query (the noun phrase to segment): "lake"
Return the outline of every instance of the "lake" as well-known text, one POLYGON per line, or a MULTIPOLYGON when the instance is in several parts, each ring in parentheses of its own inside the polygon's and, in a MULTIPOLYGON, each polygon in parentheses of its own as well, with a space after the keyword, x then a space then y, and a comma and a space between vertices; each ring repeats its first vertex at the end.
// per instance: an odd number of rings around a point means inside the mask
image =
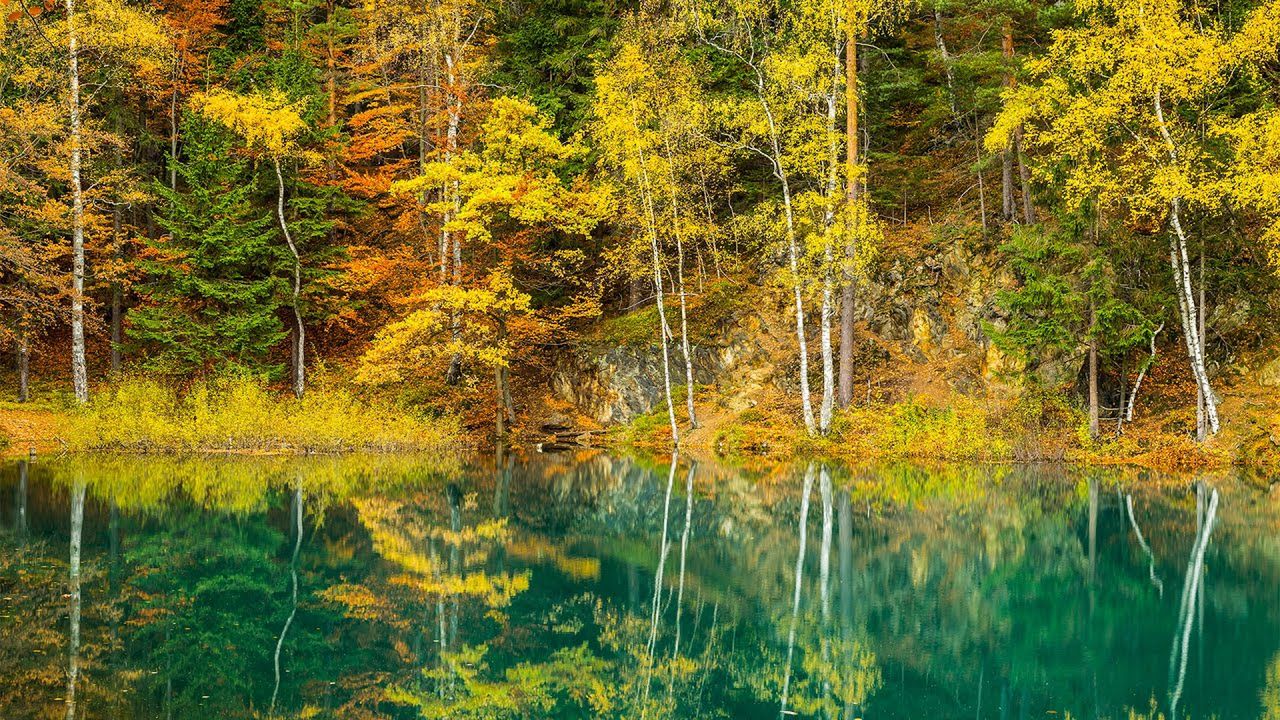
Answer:
POLYGON ((0 717, 5 718, 649 718, 1280 718, 1280 493, 1231 474, 1197 477, 1049 466, 896 466, 862 470, 801 465, 742 467, 586 452, 546 455, 220 459, 93 457, 0 463, 0 717))

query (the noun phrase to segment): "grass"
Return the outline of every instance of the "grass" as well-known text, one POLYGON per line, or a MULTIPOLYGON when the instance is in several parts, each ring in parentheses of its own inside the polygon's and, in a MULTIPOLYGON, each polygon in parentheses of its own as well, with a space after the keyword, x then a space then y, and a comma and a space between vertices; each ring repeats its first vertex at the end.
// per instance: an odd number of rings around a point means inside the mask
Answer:
POLYGON ((126 378, 98 391, 86 408, 70 411, 63 440, 70 451, 95 450, 139 452, 231 452, 286 453, 397 452, 435 449, 462 444, 462 430, 456 418, 421 416, 385 402, 360 398, 341 388, 314 385, 302 399, 277 395, 253 379, 226 379, 197 382, 184 391, 151 378, 126 378))

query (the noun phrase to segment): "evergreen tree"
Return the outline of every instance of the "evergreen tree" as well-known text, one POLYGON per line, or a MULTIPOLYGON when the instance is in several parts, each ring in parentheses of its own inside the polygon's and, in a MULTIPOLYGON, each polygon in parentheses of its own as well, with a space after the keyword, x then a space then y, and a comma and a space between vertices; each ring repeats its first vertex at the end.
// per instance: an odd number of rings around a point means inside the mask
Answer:
POLYGON ((275 372, 279 366, 271 362, 271 350, 284 339, 282 299, 285 262, 270 213, 251 202, 255 190, 249 163, 235 156, 235 142, 229 132, 191 112, 184 120, 185 161, 176 163, 180 190, 156 187, 162 201, 156 219, 168 234, 152 244, 145 260, 147 279, 138 289, 143 303, 132 315, 131 340, 144 349, 146 369, 169 374, 222 370, 237 367, 275 372))

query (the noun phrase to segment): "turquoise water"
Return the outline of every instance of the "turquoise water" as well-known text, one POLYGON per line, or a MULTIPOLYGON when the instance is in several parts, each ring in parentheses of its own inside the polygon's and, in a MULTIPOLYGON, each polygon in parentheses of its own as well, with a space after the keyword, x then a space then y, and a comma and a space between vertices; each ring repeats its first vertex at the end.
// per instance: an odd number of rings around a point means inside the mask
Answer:
POLYGON ((1262 483, 1226 476, 1182 478, 1049 467, 895 467, 855 472, 804 465, 742 471, 706 462, 653 460, 585 453, 475 458, 189 459, 92 458, 0 464, 0 718, 368 718, 1090 718, 1280 718, 1280 501, 1262 483))

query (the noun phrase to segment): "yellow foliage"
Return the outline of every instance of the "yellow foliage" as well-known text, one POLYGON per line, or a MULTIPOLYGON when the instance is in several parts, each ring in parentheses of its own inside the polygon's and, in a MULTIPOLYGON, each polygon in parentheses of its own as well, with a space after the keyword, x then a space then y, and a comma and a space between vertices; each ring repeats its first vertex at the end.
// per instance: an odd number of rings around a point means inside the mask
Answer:
POLYGON ((312 452, 381 451, 439 448, 458 443, 461 431, 454 419, 425 419, 380 402, 358 398, 345 391, 319 386, 312 389, 302 400, 272 394, 256 381, 231 379, 196 383, 185 394, 151 379, 127 379, 100 391, 85 410, 73 416, 67 444, 75 450, 124 450, 148 452, 194 452, 245 451, 312 452))
POLYGON ((306 131, 308 125, 301 115, 302 101, 292 102, 281 92, 276 90, 243 94, 223 89, 214 90, 195 94, 191 100, 192 107, 205 116, 224 125, 241 137, 249 149, 277 160, 298 155, 297 137, 306 131))

